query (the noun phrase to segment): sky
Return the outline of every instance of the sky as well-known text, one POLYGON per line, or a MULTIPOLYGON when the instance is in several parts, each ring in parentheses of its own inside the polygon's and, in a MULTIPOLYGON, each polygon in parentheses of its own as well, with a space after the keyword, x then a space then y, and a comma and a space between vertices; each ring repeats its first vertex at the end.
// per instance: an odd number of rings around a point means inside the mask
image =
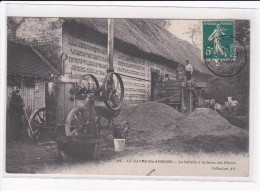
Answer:
MULTIPOLYGON (((186 32, 188 32, 190 26, 196 25, 200 26, 200 30, 201 28, 201 21, 199 20, 171 20, 171 24, 169 28, 168 29, 171 33, 179 38, 180 38, 192 44, 192 40, 186 32)), ((201 32, 200 34, 195 42, 196 42, 198 48, 201 49, 202 45, 202 43, 201 32)))

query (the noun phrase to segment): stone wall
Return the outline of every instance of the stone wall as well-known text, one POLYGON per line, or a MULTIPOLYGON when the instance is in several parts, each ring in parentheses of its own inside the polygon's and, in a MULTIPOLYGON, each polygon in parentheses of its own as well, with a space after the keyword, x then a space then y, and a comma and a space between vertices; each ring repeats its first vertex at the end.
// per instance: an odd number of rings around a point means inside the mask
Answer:
POLYGON ((44 82, 39 80, 36 80, 35 82, 34 97, 34 110, 38 110, 37 109, 45 107, 45 91, 44 82))

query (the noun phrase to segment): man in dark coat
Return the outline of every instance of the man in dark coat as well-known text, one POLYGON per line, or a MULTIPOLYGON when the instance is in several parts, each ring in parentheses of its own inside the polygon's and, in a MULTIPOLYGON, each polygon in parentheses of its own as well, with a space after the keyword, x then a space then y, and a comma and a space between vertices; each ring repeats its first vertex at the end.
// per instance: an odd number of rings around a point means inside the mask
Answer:
POLYGON ((10 120, 12 135, 14 141, 17 142, 21 139, 22 135, 22 116, 24 113, 24 103, 19 93, 20 91, 20 87, 16 85, 15 87, 14 85, 13 91, 10 98, 9 103, 9 112, 10 120))

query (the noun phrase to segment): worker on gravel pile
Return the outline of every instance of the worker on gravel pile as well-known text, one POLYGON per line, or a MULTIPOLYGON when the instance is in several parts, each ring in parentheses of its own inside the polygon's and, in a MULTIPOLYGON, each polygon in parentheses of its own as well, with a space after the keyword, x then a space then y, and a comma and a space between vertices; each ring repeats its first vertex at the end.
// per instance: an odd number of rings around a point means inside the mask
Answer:
POLYGON ((216 102, 215 105, 215 109, 218 113, 222 112, 222 105, 220 103, 216 102))
POLYGON ((18 142, 22 137, 22 124, 23 126, 22 120, 22 116, 24 113, 24 103, 19 93, 20 92, 20 88, 17 84, 13 87, 13 91, 10 98, 9 105, 9 115, 11 126, 12 133, 12 137, 15 142, 18 142))
POLYGON ((186 60, 185 70, 186 72, 186 81, 191 81, 191 79, 193 72, 193 68, 189 61, 190 60, 186 60))
POLYGON ((237 109, 238 104, 239 105, 238 101, 234 98, 233 100, 232 97, 227 97, 228 101, 227 99, 227 102, 225 102, 226 109, 231 113, 235 113, 237 109))
POLYGON ((231 105, 232 97, 227 97, 227 101, 225 101, 224 106, 226 111, 231 112, 231 105))
POLYGON ((231 102, 231 111, 232 113, 236 113, 237 109, 238 104, 239 105, 238 101, 234 98, 231 102))
POLYGON ((211 109, 215 110, 215 100, 211 95, 210 101, 209 99, 209 104, 211 109))

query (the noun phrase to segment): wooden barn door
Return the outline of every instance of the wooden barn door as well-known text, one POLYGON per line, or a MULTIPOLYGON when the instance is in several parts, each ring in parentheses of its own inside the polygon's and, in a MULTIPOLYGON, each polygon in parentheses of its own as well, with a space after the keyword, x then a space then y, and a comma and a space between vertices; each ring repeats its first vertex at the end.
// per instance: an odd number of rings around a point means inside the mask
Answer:
MULTIPOLYGON (((28 117, 29 118, 31 114, 34 109, 34 86, 30 86, 26 84, 25 83, 24 79, 22 79, 21 88, 20 94, 24 102, 25 106, 24 108, 25 108, 26 113, 28 117)), ((24 122, 23 128, 26 128, 28 124, 26 116, 26 114, 23 118, 23 124, 24 122)))

